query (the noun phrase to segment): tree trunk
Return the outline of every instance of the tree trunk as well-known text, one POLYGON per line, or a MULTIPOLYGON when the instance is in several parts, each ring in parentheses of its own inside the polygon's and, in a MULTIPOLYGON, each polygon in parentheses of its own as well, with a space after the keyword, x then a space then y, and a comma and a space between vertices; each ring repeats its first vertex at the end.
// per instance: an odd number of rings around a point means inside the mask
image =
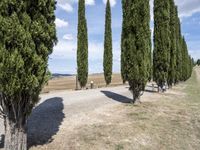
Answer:
POLYGON ((4 149, 7 150, 27 150, 27 135, 26 122, 24 121, 19 122, 21 123, 16 123, 8 119, 3 120, 5 121, 5 140, 4 149))
POLYGON ((158 93, 160 93, 160 86, 158 84, 158 93))
POLYGON ((136 100, 136 97, 133 93, 133 97, 132 104, 135 104, 136 100))

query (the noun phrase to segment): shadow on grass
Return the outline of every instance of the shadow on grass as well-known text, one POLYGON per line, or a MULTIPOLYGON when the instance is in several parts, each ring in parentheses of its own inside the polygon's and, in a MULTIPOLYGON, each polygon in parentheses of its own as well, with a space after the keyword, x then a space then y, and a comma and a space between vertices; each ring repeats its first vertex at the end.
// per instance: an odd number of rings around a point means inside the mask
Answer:
POLYGON ((107 91, 101 91, 103 94, 109 98, 122 103, 131 103, 132 99, 129 98, 125 96, 121 95, 118 94, 113 92, 107 91))
POLYGON ((53 138, 52 138, 59 130, 59 128, 65 116, 63 112, 64 106, 62 102, 63 102, 63 99, 59 97, 53 97, 55 98, 48 99, 39 105, 33 110, 31 115, 28 120, 28 148, 33 147, 31 146, 43 145, 47 143, 49 143, 53 141, 53 138))
POLYGON ((152 91, 154 90, 145 89, 145 92, 152 93, 158 93, 158 91, 154 91, 156 90, 152 91))
POLYGON ((0 148, 4 148, 4 145, 5 135, 1 135, 0 138, 0 148))

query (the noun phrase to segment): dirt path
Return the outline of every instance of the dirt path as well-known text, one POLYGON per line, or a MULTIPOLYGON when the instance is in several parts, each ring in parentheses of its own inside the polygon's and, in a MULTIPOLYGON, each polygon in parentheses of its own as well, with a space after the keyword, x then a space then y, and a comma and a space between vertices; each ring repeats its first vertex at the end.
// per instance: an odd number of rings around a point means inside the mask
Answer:
MULTIPOLYGON (((143 103, 139 105, 133 106, 128 103, 132 97, 131 93, 128 90, 127 86, 121 86, 82 91, 63 91, 50 93, 41 95, 41 101, 34 110, 28 122, 28 135, 29 145, 31 150, 41 150, 46 149, 51 150, 64 150, 68 149, 72 150, 87 149, 95 150, 108 149, 133 149, 141 149, 145 148, 152 149, 160 147, 162 149, 169 149, 170 147, 171 138, 177 138, 176 135, 167 134, 170 132, 175 134, 175 129, 178 135, 181 134, 176 128, 182 126, 185 120, 181 120, 182 112, 186 117, 190 117, 189 111, 185 105, 182 105, 182 101, 187 95, 182 91, 186 88, 187 84, 181 84, 172 90, 170 90, 166 93, 162 94, 151 92, 151 84, 147 88, 147 92, 145 92, 141 99, 143 103), (168 148, 165 148, 165 144, 169 144, 168 148), (151 135, 158 131, 158 133, 153 136, 151 135), (166 143, 162 143, 164 139, 166 140, 166 143), (164 138, 161 136, 167 136, 164 138)), ((200 84, 200 69, 196 69, 197 78, 200 84)), ((3 134, 3 127, 1 123, 0 134, 3 134)), ((181 149, 179 144, 176 149, 181 149)), ((186 134, 192 134, 187 130, 186 134)), ((197 139, 193 139, 193 142, 198 141, 197 139)))

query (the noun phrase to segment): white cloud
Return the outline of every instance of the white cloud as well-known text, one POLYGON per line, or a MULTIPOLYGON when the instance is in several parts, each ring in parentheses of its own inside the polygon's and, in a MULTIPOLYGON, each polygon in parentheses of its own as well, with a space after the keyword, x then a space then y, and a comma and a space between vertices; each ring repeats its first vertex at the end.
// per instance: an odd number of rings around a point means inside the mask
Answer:
MULTIPOLYGON (((57 0, 57 3, 60 4, 67 4, 65 3, 71 4, 76 3, 79 1, 77 0, 57 0)), ((88 5, 95 5, 95 0, 85 0, 85 4, 88 5)))
POLYGON ((86 5, 95 5, 95 1, 93 0, 86 0, 86 5))
POLYGON ((65 34, 63 37, 63 39, 70 41, 74 39, 73 35, 71 34, 65 34))
MULTIPOLYGON (((72 41, 60 40, 56 46, 54 48, 53 54, 51 55, 52 61, 51 59, 52 63, 54 60, 60 60, 72 63, 74 63, 70 66, 70 65, 65 68, 61 69, 60 72, 69 72, 70 67, 72 70, 70 73, 75 72, 76 64, 76 57, 77 45, 77 41, 75 40, 72 41)), ((92 41, 94 42, 89 42, 88 54, 89 66, 89 71, 90 73, 94 73, 103 72, 103 53, 104 49, 103 44, 102 42, 96 42, 92 41)), ((119 72, 120 70, 120 47, 119 42, 115 41, 114 43, 113 41, 113 71, 115 72, 119 72)), ((59 66, 51 69, 52 71, 57 72, 52 69, 59 69, 59 66)))
POLYGON ((200 0, 175 0, 175 2, 178 6, 179 12, 179 16, 182 17, 189 17, 193 15, 195 13, 200 12, 200 0))
MULTIPOLYGON (((66 0, 68 1, 64 0, 58 0, 57 2, 59 3, 57 4, 58 6, 59 7, 67 12, 72 12, 73 10, 73 5, 72 7, 73 3, 77 3, 79 1, 77 0, 66 0)), ((95 5, 95 0, 87 0, 85 1, 86 5, 95 5)))
POLYGON ((73 10, 73 8, 69 3, 61 4, 58 3, 58 6, 64 10, 68 12, 72 12, 73 10))
POLYGON ((75 62, 76 56, 76 46, 77 48, 76 44, 77 45, 75 41, 70 41, 60 40, 54 48, 53 54, 50 56, 54 59, 73 59, 75 62))
MULTIPOLYGON (((110 0, 111 7, 115 6, 116 4, 116 0, 110 0)), ((104 4, 106 4, 107 0, 103 0, 104 4)))
MULTIPOLYGON (((185 17, 189 17, 193 15, 195 13, 200 12, 200 0, 175 0, 175 2, 178 7, 179 15, 181 18, 185 17)), ((151 19, 153 19, 153 0, 150 0, 151 10, 151 19)))
POLYGON ((57 28, 67 27, 69 24, 68 22, 62 19, 56 18, 55 23, 57 28))

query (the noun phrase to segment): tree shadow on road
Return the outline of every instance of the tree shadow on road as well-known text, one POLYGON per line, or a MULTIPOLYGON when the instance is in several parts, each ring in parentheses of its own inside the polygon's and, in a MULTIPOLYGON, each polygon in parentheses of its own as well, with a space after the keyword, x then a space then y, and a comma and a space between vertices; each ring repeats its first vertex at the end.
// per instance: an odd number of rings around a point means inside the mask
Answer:
POLYGON ((129 98, 125 96, 121 95, 118 94, 110 91, 101 91, 103 94, 109 98, 122 103, 131 103, 132 99, 129 98))
POLYGON ((152 93, 159 93, 157 91, 149 90, 150 89, 145 89, 145 92, 152 93))
POLYGON ((59 128, 65 116, 63 112, 64 106, 62 102, 63 102, 63 99, 59 97, 53 97, 55 98, 48 99, 39 105, 33 110, 31 115, 28 120, 28 146, 29 148, 33 146, 42 145, 49 143, 53 141, 53 137, 59 130, 59 128))

